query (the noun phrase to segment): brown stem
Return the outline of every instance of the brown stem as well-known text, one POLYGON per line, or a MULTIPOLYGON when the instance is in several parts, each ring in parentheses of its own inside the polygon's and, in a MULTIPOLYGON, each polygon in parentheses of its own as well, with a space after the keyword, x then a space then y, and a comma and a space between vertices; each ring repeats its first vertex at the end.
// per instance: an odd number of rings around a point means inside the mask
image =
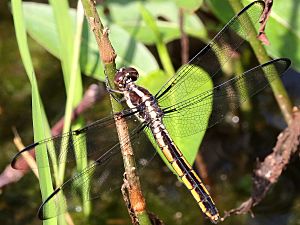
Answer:
POLYGON ((265 0, 265 8, 262 16, 261 17, 260 23, 261 23, 259 30, 258 39, 262 41, 265 45, 269 45, 270 43, 268 39, 266 34, 265 33, 265 29, 267 21, 270 15, 272 6, 273 4, 273 0, 265 0))
MULTIPOLYGON (((126 175, 129 189, 128 188, 129 199, 134 211, 135 212, 140 224, 151 224, 147 214, 146 209, 146 205, 145 200, 142 193, 140 184, 139 179, 136 172, 136 166, 133 152, 130 141, 123 143, 123 140, 128 140, 129 134, 127 125, 125 119, 121 117, 116 114, 115 120, 117 132, 118 133, 125 170, 126 175)), ((109 82, 113 86, 110 88, 116 89, 113 80, 115 75, 116 69, 115 62, 116 54, 112 46, 108 37, 108 29, 103 26, 101 21, 96 10, 95 1, 91 0, 82 0, 83 5, 87 19, 94 34, 97 42, 101 58, 104 64, 105 73, 109 82)), ((121 104, 118 104, 111 96, 111 102, 114 114, 123 110, 121 104)))

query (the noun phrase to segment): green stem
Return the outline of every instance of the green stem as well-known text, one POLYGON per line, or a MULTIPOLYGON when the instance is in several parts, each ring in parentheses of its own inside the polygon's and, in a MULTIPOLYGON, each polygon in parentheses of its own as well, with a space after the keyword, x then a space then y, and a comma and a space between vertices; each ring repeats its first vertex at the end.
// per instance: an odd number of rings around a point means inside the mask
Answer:
POLYGON ((174 75, 175 71, 171 61, 170 56, 168 52, 167 47, 163 41, 162 35, 159 30, 157 26, 156 22, 154 18, 148 10, 141 4, 140 5, 140 11, 143 18, 143 19, 149 28, 150 27, 152 31, 155 36, 156 40, 156 46, 158 53, 160 59, 163 67, 165 71, 168 75, 170 77, 174 75))
MULTIPOLYGON (((246 100, 245 101, 241 103, 241 109, 244 116, 249 123, 249 124, 253 124, 251 122, 251 112, 253 108, 251 103, 249 94, 247 90, 247 85, 244 79, 240 86, 237 87, 239 93, 243 92, 245 96, 246 100)), ((244 73, 245 72, 241 62, 240 56, 236 58, 232 59, 233 68, 234 70, 234 74, 239 75, 244 73)))
MULTIPOLYGON (((118 132, 119 140, 122 144, 120 145, 123 158, 123 161, 127 179, 129 186, 128 191, 129 195, 129 199, 133 209, 141 225, 150 225, 151 223, 147 215, 146 206, 145 200, 142 193, 140 184, 139 179, 136 172, 136 166, 132 148, 130 142, 122 143, 123 140, 128 140, 129 134, 126 122, 124 118, 119 118, 116 116, 115 120, 117 132, 118 132)), ((116 68, 115 61, 116 55, 108 37, 108 30, 104 28, 96 10, 95 3, 93 0, 82 0, 84 10, 85 10, 86 17, 95 36, 101 58, 104 64, 105 73, 109 82, 112 86, 111 88, 116 89, 113 81, 116 72, 116 68)), ((121 104, 117 103, 111 96, 111 100, 112 108, 114 113, 119 112, 123 109, 121 104)))
MULTIPOLYGON (((71 126, 71 118, 73 109, 78 102, 82 95, 82 88, 78 88, 79 86, 82 87, 82 83, 79 71, 80 67, 79 66, 79 56, 82 24, 81 25, 79 21, 77 16, 77 29, 72 42, 73 46, 68 46, 72 49, 67 49, 63 52, 65 52, 65 59, 61 62, 67 61, 68 63, 64 66, 69 69, 64 71, 64 73, 68 72, 70 74, 65 74, 64 77, 67 77, 68 83, 65 83, 67 96, 64 119, 64 124, 63 133, 68 132, 71 126), (73 54, 69 55, 66 53, 70 50, 73 54)), ((64 178, 65 168, 65 163, 67 154, 63 154, 63 158, 62 156, 59 168, 59 177, 58 182, 62 182, 64 178)), ((61 143, 61 151, 68 151, 63 147, 68 145, 65 143, 61 143)), ((76 165, 77 163, 81 164, 83 160, 77 160, 76 165)), ((74 149, 78 156, 78 149, 74 149)), ((61 42, 62 45, 65 42, 61 42)), ((57 184, 60 185, 60 183, 57 184)))
MULTIPOLYGON (((286 91, 282 83, 281 79, 276 79, 274 81, 270 83, 271 89, 272 87, 273 92, 278 104, 287 124, 290 124, 292 120, 292 104, 286 91)), ((256 37, 257 37, 257 33, 255 28, 253 24, 251 27, 249 27, 250 31, 248 38, 248 40, 250 44, 253 49, 256 56, 258 60, 261 64, 265 63, 270 60, 270 59, 265 49, 262 44, 256 37)), ((234 11, 237 13, 243 8, 243 6, 240 1, 241 0, 229 0, 229 2, 234 11)), ((252 24, 253 23, 246 23, 248 24, 252 24)), ((274 73, 277 73, 275 70, 274 73)), ((278 78, 279 78, 279 74, 278 73, 278 78)), ((266 76, 268 77, 267 73, 266 76)))
POLYGON ((158 52, 159 57, 162 63, 164 70, 168 75, 170 77, 172 77, 175 73, 175 71, 171 61, 170 56, 168 52, 167 47, 163 42, 162 40, 156 43, 156 47, 158 52))

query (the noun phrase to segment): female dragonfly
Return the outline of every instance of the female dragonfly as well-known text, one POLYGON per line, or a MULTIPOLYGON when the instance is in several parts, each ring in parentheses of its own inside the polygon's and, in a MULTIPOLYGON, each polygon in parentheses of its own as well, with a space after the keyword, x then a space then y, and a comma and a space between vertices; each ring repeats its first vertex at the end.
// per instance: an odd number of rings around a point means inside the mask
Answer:
MULTIPOLYGON (((207 46, 203 49, 186 65, 182 66, 174 76, 160 89, 156 95, 152 95, 149 91, 135 84, 139 73, 133 68, 121 68, 116 74, 114 81, 118 89, 109 91, 123 94, 129 108, 116 115, 129 120, 134 115, 141 123, 131 134, 133 138, 142 130, 146 131, 157 144, 159 148, 173 169, 191 193, 204 214, 214 223, 218 222, 220 218, 218 211, 209 193, 200 179, 173 140, 172 136, 188 136, 204 130, 218 123, 224 116, 228 110, 228 103, 231 107, 237 107, 238 103, 244 102, 247 96, 252 96, 267 86, 273 80, 286 71, 290 65, 290 59, 276 59, 253 68, 242 74, 222 83, 216 83, 221 67, 228 61, 243 42, 249 33, 249 17, 254 23, 258 21, 264 8, 264 1, 255 1, 247 6, 227 23, 225 27, 215 36, 207 46), (216 87, 202 92, 200 88, 212 78, 216 87), (211 110, 211 114, 207 123, 195 123, 197 119, 206 115, 207 110, 211 110), (203 75, 200 65, 210 64, 209 77, 203 75), (232 36, 234 31, 244 38, 236 36, 227 39, 228 35, 232 36)), ((66 204, 58 205, 54 214, 49 213, 44 209, 50 204, 55 204, 62 193, 66 193, 72 190, 80 194, 77 189, 84 186, 89 192, 94 188, 89 179, 97 173, 103 174, 105 170, 103 166, 119 152, 119 146, 129 141, 130 137, 120 142, 113 142, 108 147, 98 146, 94 144, 95 137, 106 139, 105 128, 114 125, 114 115, 95 122, 83 128, 37 142, 27 147, 14 157, 12 164, 14 168, 21 169, 18 160, 23 151, 33 151, 37 145, 46 145, 49 152, 55 146, 55 153, 60 158, 65 158, 67 162, 75 160, 75 149, 83 143, 87 146, 87 155, 98 155, 97 159, 90 165, 56 189, 42 204, 39 211, 39 217, 44 220, 62 213, 67 210, 66 204), (65 144, 66 151, 60 152, 61 143, 65 144)), ((85 200, 91 199, 90 193, 86 195, 85 200)))

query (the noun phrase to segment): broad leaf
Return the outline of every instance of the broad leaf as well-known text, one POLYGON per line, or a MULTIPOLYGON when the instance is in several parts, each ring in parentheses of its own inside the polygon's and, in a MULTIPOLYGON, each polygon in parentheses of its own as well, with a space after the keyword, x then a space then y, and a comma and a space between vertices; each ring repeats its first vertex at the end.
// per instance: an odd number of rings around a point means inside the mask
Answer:
MULTIPOLYGON (((130 35, 130 34, 117 25, 111 24, 110 26, 110 39, 118 55, 117 62, 119 67, 131 65, 138 69, 141 73, 145 74, 158 69, 158 65, 152 54, 149 51, 144 45, 134 40, 130 35)), ((52 54, 57 57, 60 58, 58 46, 58 36, 51 8, 46 4, 31 3, 25 2, 23 5, 24 14, 27 30, 31 37, 34 39, 52 54)), ((80 56, 82 72, 95 78, 103 80, 103 70, 98 52, 98 48, 95 41, 94 35, 89 30, 86 22, 83 30, 83 34, 81 54, 80 56)), ((71 9, 70 12, 75 25, 75 10, 71 9)))
MULTIPOLYGON (((110 20, 122 27, 138 40, 146 44, 154 44, 156 40, 150 28, 143 22, 139 6, 140 2, 138 1, 112 1, 107 1, 107 8, 109 8, 110 20)), ((156 23, 161 34, 162 34, 164 42, 169 42, 176 39, 180 38, 179 21, 179 9, 176 5, 174 1, 147 1, 143 2, 143 6, 156 18, 156 23)), ((193 13, 186 13, 184 19, 184 28, 186 33, 196 38, 202 39, 206 39, 207 36, 206 29, 197 15, 193 13)), ((103 9, 99 6, 99 11, 103 13, 103 9)))
POLYGON ((203 2, 203 0, 188 0, 190 1, 182 0, 175 0, 177 6, 189 11, 197 11, 195 10, 199 9, 203 2))

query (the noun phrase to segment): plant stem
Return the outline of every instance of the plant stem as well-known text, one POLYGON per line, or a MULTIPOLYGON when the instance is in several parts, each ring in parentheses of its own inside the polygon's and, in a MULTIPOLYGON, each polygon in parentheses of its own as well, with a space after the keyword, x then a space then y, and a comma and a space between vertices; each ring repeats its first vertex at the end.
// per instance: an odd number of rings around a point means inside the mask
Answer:
MULTIPOLYGON (((274 95, 282 113, 287 124, 290 124, 292 120, 292 104, 286 91, 282 83, 281 79, 275 79, 274 81, 270 83, 270 85, 273 91, 274 95)), ((258 60, 261 64, 265 63, 270 60, 270 59, 265 49, 260 41, 256 38, 257 36, 256 30, 253 24, 252 26, 248 28, 250 32, 248 36, 248 40, 258 60)), ((229 2, 234 11, 237 13, 243 8, 243 6, 239 0, 229 0, 229 2)), ((278 73, 278 78, 280 77, 278 73)), ((247 24, 251 24, 253 23, 249 23, 247 24)), ((266 76, 268 77, 267 73, 266 76)))
POLYGON ((158 53, 160 59, 163 67, 167 75, 170 77, 174 75, 175 71, 171 61, 170 55, 169 55, 167 47, 163 40, 162 34, 160 32, 156 23, 156 21, 149 11, 141 4, 140 5, 140 11, 144 21, 145 21, 146 25, 150 28, 155 36, 156 40, 156 46, 158 53))
MULTIPOLYGON (((238 91, 241 92, 241 90, 244 90, 244 92, 246 100, 242 103, 241 104, 241 108, 244 114, 248 120, 249 121, 250 121, 249 114, 253 109, 249 94, 247 90, 247 85, 245 81, 243 79, 243 83, 242 81, 241 86, 238 91)), ((239 75, 244 73, 245 71, 242 65, 240 57, 232 59, 233 68, 235 73, 235 74, 239 75)))
POLYGON ((179 23, 180 33, 181 51, 181 59, 182 65, 188 63, 189 59, 189 39, 184 29, 184 23, 185 19, 184 14, 185 12, 183 8, 180 8, 179 11, 179 23))
MULTIPOLYGON (((115 75, 116 69, 115 61, 116 55, 108 37, 108 30, 104 28, 98 15, 95 5, 95 1, 91 0, 82 0, 83 6, 85 11, 86 17, 95 36, 101 58, 104 64, 105 73, 109 82, 113 86, 110 88, 116 89, 113 80, 115 75)), ((140 184, 139 179, 136 172, 136 166, 133 151, 129 141, 120 145, 127 179, 129 185, 128 192, 130 201, 133 209, 138 219, 140 224, 150 225, 150 219, 147 217, 145 220, 145 215, 147 215, 146 206, 145 200, 142 193, 140 184)), ((115 119, 117 132, 119 137, 119 140, 122 144, 122 140, 128 140, 129 134, 127 125, 125 119, 121 117, 116 116, 115 119)), ((111 97, 111 101, 112 107, 114 113, 122 111, 122 106, 118 103, 111 97)))

